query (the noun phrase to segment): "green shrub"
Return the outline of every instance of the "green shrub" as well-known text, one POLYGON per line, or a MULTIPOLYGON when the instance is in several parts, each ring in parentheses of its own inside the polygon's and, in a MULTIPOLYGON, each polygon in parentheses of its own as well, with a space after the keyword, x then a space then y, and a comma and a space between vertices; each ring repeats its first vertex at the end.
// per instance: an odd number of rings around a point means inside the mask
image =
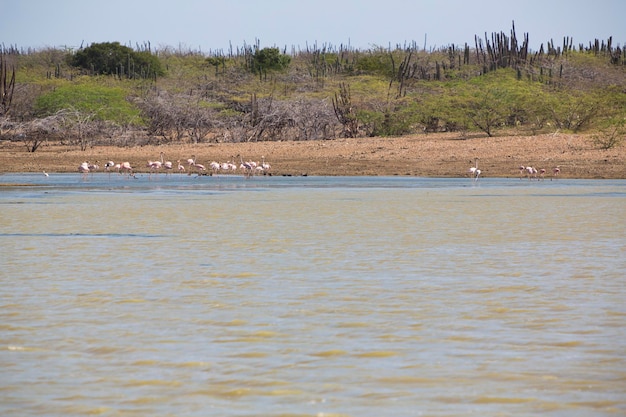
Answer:
POLYGON ((144 51, 136 52, 130 48, 122 45, 118 42, 106 42, 104 43, 94 43, 90 46, 80 50, 70 57, 70 63, 72 66, 79 67, 92 72, 96 75, 117 75, 128 78, 150 78, 163 75, 164 71, 157 57, 153 55, 148 51, 144 51))

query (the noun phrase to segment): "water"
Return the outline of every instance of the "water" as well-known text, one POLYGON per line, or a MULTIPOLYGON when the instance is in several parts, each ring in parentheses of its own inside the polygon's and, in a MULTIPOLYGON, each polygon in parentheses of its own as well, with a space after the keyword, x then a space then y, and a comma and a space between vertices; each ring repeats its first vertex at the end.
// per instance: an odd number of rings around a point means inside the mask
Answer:
POLYGON ((611 416, 626 415, 626 181, 484 179, 475 184, 470 179, 277 177, 169 177, 129 179, 100 173, 81 181, 80 175, 21 175, 0 175, 0 182, 23 185, 0 188, 0 414, 4 416, 415 416, 502 415, 611 416))

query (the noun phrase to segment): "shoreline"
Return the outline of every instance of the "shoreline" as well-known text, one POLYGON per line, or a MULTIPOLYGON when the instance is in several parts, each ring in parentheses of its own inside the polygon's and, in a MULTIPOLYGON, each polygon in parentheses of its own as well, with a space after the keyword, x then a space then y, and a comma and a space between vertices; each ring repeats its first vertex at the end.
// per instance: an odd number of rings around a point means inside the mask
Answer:
MULTIPOLYGON (((520 177, 519 166, 529 166, 546 170, 546 178, 552 176, 553 167, 560 166, 559 177, 587 179, 626 179, 626 146, 622 145, 606 150, 593 147, 590 135, 576 134, 545 134, 533 136, 500 136, 488 137, 478 134, 462 139, 459 133, 432 133, 388 138, 362 138, 310 141, 174 144, 128 147, 99 146, 80 151, 78 147, 46 142, 35 153, 29 153, 22 142, 0 142, 0 173, 42 172, 57 173, 78 172, 78 166, 85 161, 98 164, 103 173, 106 161, 130 162, 136 173, 149 172, 146 161, 159 159, 161 151, 173 164, 175 173, 178 159, 188 169, 186 160, 195 155, 196 161, 208 167, 211 162, 234 162, 238 167, 241 160, 261 161, 263 157, 271 166, 271 175, 352 176, 390 176, 457 177, 467 176, 477 157, 482 177, 520 177)), ((238 169, 234 174, 242 175, 238 169)))

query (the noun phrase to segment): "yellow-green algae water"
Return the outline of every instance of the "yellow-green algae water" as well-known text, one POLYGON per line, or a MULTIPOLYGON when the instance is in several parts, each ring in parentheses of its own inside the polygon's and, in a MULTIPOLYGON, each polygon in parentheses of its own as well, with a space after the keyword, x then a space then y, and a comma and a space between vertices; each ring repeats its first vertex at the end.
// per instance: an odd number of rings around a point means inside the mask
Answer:
POLYGON ((545 181, 394 178, 234 177, 144 176, 137 179, 103 175, 52 175, 48 178, 32 175, 2 175, 1 183, 29 184, 0 189, 0 414, 4 416, 286 416, 618 416, 626 414, 626 181, 545 181))

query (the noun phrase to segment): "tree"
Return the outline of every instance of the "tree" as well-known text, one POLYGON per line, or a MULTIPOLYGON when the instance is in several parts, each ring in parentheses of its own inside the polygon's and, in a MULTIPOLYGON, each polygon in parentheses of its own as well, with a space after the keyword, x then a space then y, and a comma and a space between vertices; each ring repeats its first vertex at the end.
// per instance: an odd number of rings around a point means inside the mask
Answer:
POLYGON ((288 67, 290 63, 291 59, 288 55, 281 54, 278 48, 265 48, 261 49, 257 49, 253 56, 252 67, 252 71, 261 74, 270 71, 279 71, 288 67))
POLYGON ((70 59, 70 65, 82 68, 95 74, 117 75, 120 77, 126 76, 128 78, 151 78, 155 76, 163 75, 164 71, 157 57, 153 55, 148 51, 144 51, 136 52, 132 49, 122 45, 118 42, 107 42, 103 43, 93 43, 89 46, 76 52, 70 59))

